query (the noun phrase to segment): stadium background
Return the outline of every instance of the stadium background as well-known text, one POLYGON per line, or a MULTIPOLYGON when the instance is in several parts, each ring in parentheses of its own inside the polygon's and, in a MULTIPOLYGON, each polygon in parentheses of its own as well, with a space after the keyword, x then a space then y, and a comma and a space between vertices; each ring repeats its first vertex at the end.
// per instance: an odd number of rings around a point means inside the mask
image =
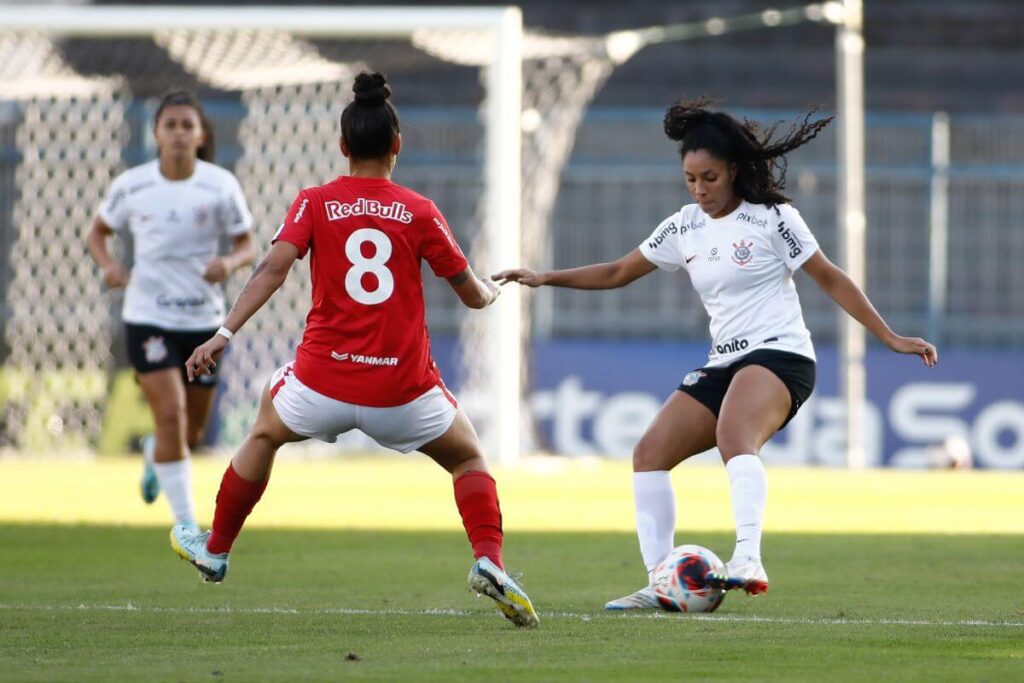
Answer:
MULTIPOLYGON (((967 442, 977 467, 1024 468, 1024 408, 1016 381, 1024 375, 1024 271, 1018 265, 1024 257, 1024 117, 1019 113, 1023 97, 1010 81, 1024 70, 1024 56, 1013 28, 1024 18, 1024 7, 1009 1, 956 2, 903 0, 868 4, 865 11, 867 135, 867 292, 895 330, 925 336, 939 344, 943 361, 935 373, 872 346, 868 355, 868 463, 919 466, 949 457, 942 444, 951 436, 967 442), (948 173, 948 280, 943 308, 929 301, 929 236, 933 178, 948 173), (942 112, 949 116, 949 168, 934 167, 933 133, 942 112)), ((649 46, 614 71, 586 111, 562 177, 551 220, 551 238, 532 266, 562 267, 615 258, 636 245, 660 219, 688 200, 680 183, 677 154, 659 130, 664 107, 680 94, 711 94, 732 112, 766 122, 791 119, 809 106, 835 107, 834 33, 821 26, 806 24, 649 46)), ((531 298, 532 354, 528 398, 537 428, 530 450, 625 457, 673 383, 665 380, 702 363, 708 322, 686 279, 662 274, 613 292, 540 291, 531 298)), ((333 58, 359 60, 392 73, 408 144, 395 178, 436 198, 464 245, 473 237, 481 163, 480 85, 472 70, 418 54, 392 40, 333 45, 333 58)), ((22 119, 17 103, 0 103, 0 284, 3 290, 0 347, 6 378, 0 385, 0 446, 15 454, 82 449, 123 453, 145 431, 147 418, 126 375, 115 296, 110 296, 111 362, 106 387, 83 388, 112 396, 103 402, 103 427, 81 438, 59 427, 73 422, 73 407, 54 405, 27 428, 20 426, 34 410, 30 378, 10 366, 11 353, 27 340, 12 333, 12 312, 23 294, 14 284, 18 245, 14 206, 22 197, 16 174, 24 159, 15 138, 22 119)), ((234 169, 242 155, 238 132, 246 110, 237 93, 214 89, 187 73, 151 41, 123 39, 110 49, 80 39, 61 42, 61 55, 78 73, 97 77, 123 72, 134 98, 125 115, 130 132, 121 152, 122 168, 153 158, 150 122, 154 97, 171 81, 198 89, 217 128, 219 163, 234 169)), ((842 401, 837 397, 836 307, 798 274, 805 316, 821 355, 818 391, 798 419, 767 450, 769 462, 843 464, 842 401)), ((699 20, 713 12, 707 3, 521 2, 527 29, 591 36, 622 28, 699 20)), ((789 191, 828 255, 838 256, 835 210, 836 148, 834 125, 819 140, 791 157, 789 191)), ((441 283, 428 278, 428 313, 438 359, 456 389, 461 383, 457 333, 466 314, 441 283)), ((209 442, 230 445, 239 441, 252 414, 223 408, 209 442)), ((714 4, 713 13, 726 16, 765 9, 766 3, 733 0, 714 4)), ((92 276, 88 267, 57 273, 63 291, 92 276)), ((338 446, 343 452, 372 450, 372 444, 355 434, 338 446)), ((271 207, 256 229, 264 243, 278 220, 271 207)), ((84 258, 84 245, 68 245, 68 264, 84 258)), ((49 354, 59 355, 65 340, 43 339, 49 354)), ((98 197, 81 197, 84 215, 91 214, 98 197)), ((295 187, 321 180, 296 177, 295 187)), ((472 413, 475 397, 462 397, 472 413)))
MULTIPOLYGON (((940 344, 940 364, 934 371, 871 344, 868 351, 868 463, 946 466, 966 443, 977 467, 1004 471, 840 470, 844 462, 843 403, 837 394, 836 309, 803 275, 797 285, 821 358, 818 391, 796 421, 764 449, 771 486, 763 547, 773 591, 764 598, 729 597, 715 615, 608 614, 603 601, 635 588, 644 574, 637 552, 628 454, 654 409, 685 371, 705 358, 707 322, 685 279, 657 274, 615 293, 557 291, 531 297, 530 403, 538 429, 534 448, 557 454, 493 468, 500 486, 509 568, 520 571, 543 620, 538 631, 516 631, 464 591, 469 557, 447 474, 423 457, 363 457, 369 444, 356 438, 333 449, 287 448, 232 555, 230 579, 216 588, 204 585, 168 549, 165 501, 147 507, 138 500, 138 439, 149 419, 125 364, 117 322, 118 298, 101 290, 83 238, 111 175, 150 158, 153 101, 169 81, 199 89, 218 130, 219 161, 243 177, 265 243, 297 187, 342 169, 307 162, 313 145, 333 145, 338 107, 316 104, 348 90, 295 91, 297 117, 275 109, 283 130, 252 126, 252 99, 193 78, 151 40, 58 40, 60 60, 88 78, 123 72, 131 95, 120 125, 121 101, 0 101, 0 680, 394 680, 644 681, 710 680, 905 681, 1019 680, 1023 663, 1024 403, 1024 274, 1024 182, 1023 5, 1013 0, 868 0, 865 6, 867 126, 867 290, 888 320, 903 334, 925 335, 940 344), (949 277, 944 308, 929 304, 928 258, 933 180, 949 176, 949 277), (934 168, 932 136, 941 111, 950 116, 950 165, 934 168)), ((791 118, 811 104, 836 107, 834 28, 811 23, 649 46, 613 71, 585 114, 555 197, 550 240, 529 265, 567 266, 619 256, 686 199, 676 152, 660 132, 663 109, 678 95, 712 94, 731 111, 765 121, 791 118)), ((479 70, 442 62, 395 40, 315 41, 333 59, 373 64, 394 79, 407 147, 395 178, 437 199, 465 245, 478 233, 482 161, 479 70)), ((743 1, 522 1, 526 29, 573 36, 764 10, 771 3, 743 1)), ((220 407, 217 456, 228 455, 249 419, 227 393, 251 398, 267 371, 253 369, 244 345, 274 343, 272 355, 289 353, 306 304, 296 293, 285 308, 263 311, 234 342, 220 407)), ((713 454, 674 469, 679 543, 699 543, 725 557, 734 540, 728 478, 713 454)), ((789 190, 828 253, 837 257, 835 127, 791 159, 789 190)), ((435 350, 448 378, 463 382, 458 341, 466 316, 444 283, 426 279, 435 350)), ((194 491, 200 523, 209 524, 224 457, 194 458, 194 491)), ((0 29, 0 79, 20 76, 3 41, 0 29)), ((572 64, 555 62, 551 79, 572 78, 572 64)), ((295 272, 285 287, 299 293, 304 278, 295 272)))

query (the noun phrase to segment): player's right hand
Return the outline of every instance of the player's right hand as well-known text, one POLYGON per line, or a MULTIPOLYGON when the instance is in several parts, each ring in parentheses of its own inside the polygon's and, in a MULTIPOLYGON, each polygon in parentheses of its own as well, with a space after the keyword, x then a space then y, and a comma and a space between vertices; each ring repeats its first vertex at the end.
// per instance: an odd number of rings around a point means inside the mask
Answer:
POLYGON ((123 288, 128 284, 129 276, 127 270, 119 263, 115 263, 103 269, 103 283, 109 288, 123 288))
POLYGON ((481 280, 487 289, 489 294, 489 300, 487 304, 488 306, 494 303, 501 294, 501 290, 497 283, 488 278, 481 280))
POLYGON ((504 285, 508 282, 518 282, 519 284, 531 287, 537 287, 544 284, 541 274, 535 272, 530 270, 520 268, 501 271, 491 276, 492 280, 500 285, 504 285))
POLYGON ((193 382, 196 376, 211 374, 212 369, 216 367, 216 359, 221 355, 229 340, 220 334, 215 334, 214 336, 195 349, 187 360, 185 366, 189 382, 193 382))

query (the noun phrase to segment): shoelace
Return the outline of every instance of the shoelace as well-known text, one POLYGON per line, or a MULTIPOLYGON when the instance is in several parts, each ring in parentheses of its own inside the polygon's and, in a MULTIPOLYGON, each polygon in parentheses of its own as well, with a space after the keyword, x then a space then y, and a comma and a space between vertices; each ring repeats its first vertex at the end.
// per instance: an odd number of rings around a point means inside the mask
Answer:
POLYGON ((522 589, 525 590, 525 584, 523 581, 524 572, 518 571, 513 572, 506 570, 505 572, 508 577, 517 585, 522 589))

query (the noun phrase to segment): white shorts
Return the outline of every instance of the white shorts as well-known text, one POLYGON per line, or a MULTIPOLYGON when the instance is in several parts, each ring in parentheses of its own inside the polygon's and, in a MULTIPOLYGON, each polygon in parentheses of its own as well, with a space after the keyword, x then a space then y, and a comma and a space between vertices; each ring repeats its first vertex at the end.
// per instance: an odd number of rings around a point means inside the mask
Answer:
POLYGON ((303 384, 295 375, 291 363, 276 370, 269 383, 273 405, 284 424, 297 434, 330 443, 335 442, 338 436, 354 429, 359 429, 382 446, 404 453, 410 452, 443 435, 454 421, 457 411, 457 403, 442 386, 435 386, 409 403, 393 407, 372 407, 343 402, 321 394, 303 384))

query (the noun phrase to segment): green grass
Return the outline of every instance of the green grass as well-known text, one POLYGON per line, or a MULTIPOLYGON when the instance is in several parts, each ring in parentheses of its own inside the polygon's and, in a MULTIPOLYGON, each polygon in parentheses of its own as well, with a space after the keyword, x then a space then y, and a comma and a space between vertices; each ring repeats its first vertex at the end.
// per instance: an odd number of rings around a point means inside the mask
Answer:
MULTIPOLYGON (((224 585, 204 585, 191 567, 173 557, 165 527, 70 526, 35 524, 0 524, 0 681, 47 681, 456 680, 515 681, 800 680, 1021 680, 1024 675, 1024 593, 1020 582, 1024 543, 1019 535, 765 534, 765 560, 772 582, 770 595, 754 599, 732 593, 714 616, 611 615, 601 612, 603 601, 637 588, 642 575, 634 535, 622 532, 510 532, 505 546, 508 565, 526 571, 525 584, 543 619, 538 631, 517 631, 464 589, 471 560, 463 534, 445 531, 369 531, 253 528, 244 532, 233 554, 230 574, 224 585)), ((701 543, 727 556, 732 542, 728 533, 689 533, 678 541, 701 543)))

